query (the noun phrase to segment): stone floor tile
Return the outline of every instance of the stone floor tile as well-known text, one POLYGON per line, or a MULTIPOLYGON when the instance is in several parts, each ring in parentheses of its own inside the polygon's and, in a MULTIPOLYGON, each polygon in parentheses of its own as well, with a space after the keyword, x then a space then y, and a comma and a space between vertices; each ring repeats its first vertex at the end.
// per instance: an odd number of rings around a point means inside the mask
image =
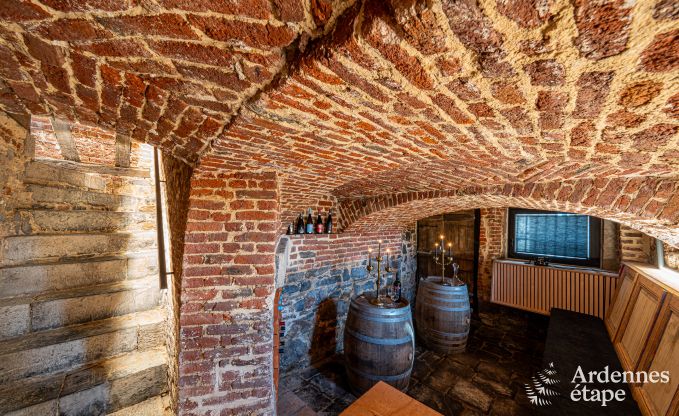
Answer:
POLYGON ((490 379, 484 375, 476 373, 472 380, 473 384, 482 388, 486 391, 491 393, 495 395, 507 396, 508 397, 513 396, 514 391, 510 384, 508 384, 490 379))
POLYGON ((483 389, 471 382, 466 380, 459 380, 453 387, 450 392, 451 395, 461 401, 485 413, 487 413, 492 402, 492 398, 490 394, 486 393, 483 389))
POLYGON ((320 411, 330 406, 333 400, 324 395, 324 394, 311 384, 296 391, 295 390, 295 394, 307 404, 310 408, 316 412, 320 411))
POLYGON ((292 416, 297 415, 300 410, 306 406, 306 402, 299 398, 294 392, 287 390, 281 390, 279 393, 277 402, 278 416, 292 416))
POLYGON ((463 410, 464 406, 458 401, 452 398, 446 396, 440 392, 433 389, 422 383, 417 383, 409 387, 407 394, 417 400, 435 410, 445 415, 457 414, 463 410))
POLYGON ((498 399, 493 402, 491 408, 491 414, 494 416, 519 416, 528 415, 533 413, 532 409, 521 404, 511 399, 498 399))
POLYGON ((503 382, 508 384, 512 378, 512 369, 502 365, 496 363, 480 360, 480 361, 477 367, 477 371, 491 379, 498 381, 503 382))

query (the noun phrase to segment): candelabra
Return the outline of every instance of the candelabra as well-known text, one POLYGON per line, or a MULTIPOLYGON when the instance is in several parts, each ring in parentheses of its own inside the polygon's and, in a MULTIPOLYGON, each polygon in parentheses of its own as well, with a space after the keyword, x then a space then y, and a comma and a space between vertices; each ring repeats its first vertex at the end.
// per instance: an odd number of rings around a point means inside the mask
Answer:
POLYGON ((441 266, 442 271, 441 276, 441 284, 445 284, 445 267, 452 264, 456 275, 457 274, 456 269, 457 271, 457 264, 453 262, 454 258, 452 252, 452 243, 448 243, 448 249, 447 254, 444 248, 444 236, 440 234, 440 244, 435 245, 434 251, 432 252, 432 256, 434 261, 437 265, 441 266))
MULTIPOLYGON (((376 286, 377 290, 376 297, 369 301, 374 305, 381 307, 385 306, 385 298, 380 295, 381 277, 381 264, 383 260, 381 253, 381 245, 382 241, 380 240, 378 243, 378 253, 375 259, 377 263, 377 268, 376 272, 377 282, 376 286)), ((368 260, 366 269, 371 277, 374 269, 372 265, 372 261, 371 257, 372 249, 368 249, 368 260)), ((389 265, 389 254, 390 250, 388 248, 386 251, 386 265, 384 269, 385 274, 391 272, 391 268, 389 265)))

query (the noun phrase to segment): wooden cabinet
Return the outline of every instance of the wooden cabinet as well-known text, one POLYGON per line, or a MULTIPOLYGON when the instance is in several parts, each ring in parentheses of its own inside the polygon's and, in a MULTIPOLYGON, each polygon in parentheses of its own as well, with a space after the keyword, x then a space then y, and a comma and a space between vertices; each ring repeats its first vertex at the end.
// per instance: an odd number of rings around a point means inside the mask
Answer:
POLYGON ((669 371, 670 378, 669 383, 648 383, 634 387, 634 394, 644 415, 659 416, 679 415, 679 297, 675 294, 669 294, 664 302, 657 320, 652 330, 648 345, 641 358, 638 371, 655 372, 669 371))
POLYGON ((634 397, 645 416, 679 416, 679 274, 640 263, 626 263, 621 272, 622 280, 613 299, 613 303, 605 319, 606 326, 624 370, 647 375, 669 371, 669 382, 649 382, 630 385, 634 397))
POLYGON ((611 302, 612 307, 609 310, 604 321, 611 340, 615 340, 616 335, 624 314, 637 279, 638 274, 626 265, 622 270, 622 281, 618 285, 615 295, 611 302))
POLYGON ((649 340, 653 324, 658 315, 666 293, 664 289, 652 280, 644 276, 637 278, 615 338, 614 345, 624 370, 635 371, 640 360, 643 351, 649 340))

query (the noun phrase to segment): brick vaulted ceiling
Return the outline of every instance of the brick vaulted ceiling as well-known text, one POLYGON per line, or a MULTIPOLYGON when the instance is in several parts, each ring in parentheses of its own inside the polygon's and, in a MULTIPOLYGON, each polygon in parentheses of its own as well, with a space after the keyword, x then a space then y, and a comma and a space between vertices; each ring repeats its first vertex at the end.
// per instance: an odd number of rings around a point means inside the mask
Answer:
POLYGON ((284 180, 283 195, 306 193, 315 186, 342 199, 397 192, 456 189, 464 186, 630 176, 679 176, 679 6, 675 0, 606 1, 602 0, 393 0, 389 1, 267 0, 5 0, 0 2, 0 91, 0 108, 18 118, 27 113, 53 115, 105 127, 159 147, 190 163, 252 169, 278 169, 284 180))

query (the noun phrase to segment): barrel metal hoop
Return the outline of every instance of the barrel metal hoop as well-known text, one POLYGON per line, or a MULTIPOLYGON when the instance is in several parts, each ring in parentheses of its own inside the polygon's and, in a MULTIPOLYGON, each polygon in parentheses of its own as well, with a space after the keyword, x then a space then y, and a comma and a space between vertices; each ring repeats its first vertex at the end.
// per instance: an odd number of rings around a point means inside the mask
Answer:
POLYGON ((433 335, 442 337, 447 338, 467 338, 469 334, 469 330, 468 330, 464 332, 455 333, 449 332, 444 332, 429 328, 426 331, 426 332, 433 335))
POLYGON ((468 299, 469 294, 465 293, 459 293, 441 292, 429 291, 426 295, 433 296, 439 296, 439 298, 438 299, 451 301, 456 300, 465 301, 463 300, 468 299), (440 296, 445 296, 443 297, 440 296))
POLYGON ((361 341, 373 344, 380 345, 398 345, 412 342, 410 336, 401 338, 391 339, 386 339, 373 337, 364 335, 357 332, 349 328, 346 328, 346 332, 357 339, 361 341))
POLYGON ((373 316, 362 314, 359 316, 357 316, 357 319, 362 320, 366 320, 375 322, 388 323, 408 322, 411 319, 409 315, 404 315, 400 317, 380 317, 372 315, 373 316))
POLYGON ((468 307, 459 308, 447 307, 439 306, 435 304, 431 304, 427 306, 434 308, 435 309, 446 311, 468 311, 471 309, 468 307))
POLYGON ((371 380, 386 381, 397 381, 402 379, 408 377, 412 370, 412 368, 400 374, 396 375, 376 375, 368 374, 353 368, 347 367, 347 370, 356 374, 360 376, 371 380))

